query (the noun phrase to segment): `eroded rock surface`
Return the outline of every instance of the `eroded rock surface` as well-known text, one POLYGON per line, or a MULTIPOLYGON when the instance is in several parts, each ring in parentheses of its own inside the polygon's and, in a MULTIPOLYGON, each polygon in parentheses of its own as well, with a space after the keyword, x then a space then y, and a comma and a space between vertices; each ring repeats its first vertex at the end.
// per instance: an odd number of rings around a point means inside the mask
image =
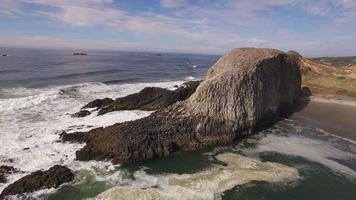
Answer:
POLYGON ((98 115, 102 115, 112 111, 125 110, 142 110, 151 111, 161 109, 173 104, 179 101, 183 101, 189 97, 193 94, 200 83, 200 81, 191 81, 185 83, 177 89, 173 91, 161 88, 155 87, 147 87, 141 90, 140 92, 123 97, 117 99, 111 103, 105 105, 100 108, 98 115))
POLYGON ((301 77, 296 56, 288 55, 278 50, 266 49, 246 48, 242 49, 235 49, 224 56, 209 70, 206 79, 199 85, 194 94, 184 101, 178 102, 166 108, 158 110, 148 117, 128 122, 120 123, 104 128, 98 128, 85 133, 62 134, 62 141, 85 142, 86 146, 75 154, 79 160, 111 160, 115 163, 124 164, 156 157, 165 156, 179 150, 192 150, 215 144, 222 144, 231 142, 235 139, 252 133, 261 126, 272 123, 279 119, 280 115, 289 111, 292 107, 299 94, 301 82, 301 77))
MULTIPOLYGON (((113 100, 109 98, 99 99, 90 102, 81 109, 95 108, 100 111, 98 111, 98 115, 102 115, 110 112, 124 110, 139 110, 152 111, 160 109, 165 108, 179 101, 185 100, 191 96, 195 91, 201 81, 190 81, 185 83, 173 91, 167 89, 156 87, 147 87, 143 89, 139 92, 123 97, 113 100)), ((84 117, 90 114, 90 111, 82 110, 72 115, 72 117, 84 117)))
POLYGON ((0 167, 0 183, 6 183, 7 181, 6 176, 13 173, 18 172, 18 170, 11 166, 7 166, 3 165, 1 166, 0 167))
POLYGON ((54 188, 58 188, 61 184, 73 181, 74 179, 74 175, 71 170, 63 166, 56 165, 45 171, 37 171, 30 174, 16 181, 5 188, 0 195, 0 200, 7 196, 33 192, 44 189, 54 188))

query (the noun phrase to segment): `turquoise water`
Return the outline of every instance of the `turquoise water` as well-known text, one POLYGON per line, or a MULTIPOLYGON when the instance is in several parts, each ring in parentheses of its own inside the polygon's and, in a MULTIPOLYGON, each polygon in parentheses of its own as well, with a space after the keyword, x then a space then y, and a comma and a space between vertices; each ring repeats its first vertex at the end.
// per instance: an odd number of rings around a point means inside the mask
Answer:
POLYGON ((68 199, 84 199, 93 197, 115 185, 134 185, 138 178, 133 174, 140 172, 155 176, 167 174, 189 174, 208 169, 220 163, 214 159, 214 155, 231 152, 266 161, 278 162, 298 169, 300 177, 296 182, 285 183, 251 182, 247 184, 238 186, 216 196, 224 200, 241 199, 252 200, 257 199, 272 200, 314 199, 332 200, 339 199, 354 199, 356 195, 356 146, 352 143, 327 135, 314 127, 308 127, 294 120, 285 120, 248 138, 242 139, 231 145, 214 147, 192 152, 179 152, 169 157, 142 162, 132 165, 108 170, 86 171, 81 171, 77 177, 77 184, 63 187, 53 194, 42 196, 42 198, 53 200, 68 199), (95 176, 103 177, 107 175, 114 174, 120 172, 121 175, 97 182, 95 176))

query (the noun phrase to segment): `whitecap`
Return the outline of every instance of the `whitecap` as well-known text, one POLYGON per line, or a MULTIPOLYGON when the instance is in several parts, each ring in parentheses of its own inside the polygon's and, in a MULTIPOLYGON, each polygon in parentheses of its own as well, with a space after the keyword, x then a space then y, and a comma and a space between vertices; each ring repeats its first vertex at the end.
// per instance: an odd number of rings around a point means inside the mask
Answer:
POLYGON ((182 81, 175 82, 147 83, 112 85, 108 85, 101 83, 89 83, 65 86, 57 86, 35 89, 16 88, 10 89, 6 89, 5 92, 16 94, 16 98, 12 98, 0 99, 0 125, 1 129, 0 140, 0 165, 4 165, 13 166, 24 173, 13 174, 8 177, 9 183, 7 184, 0 184, 0 191, 10 183, 29 173, 34 171, 47 169, 55 164, 59 164, 71 166, 75 157, 75 152, 84 146, 81 144, 59 143, 59 134, 63 131, 71 132, 86 131, 96 127, 102 127, 109 126, 115 123, 137 119, 148 116, 151 112, 134 110, 135 111, 124 111, 112 112, 105 115, 98 116, 94 113, 84 118, 73 118, 69 115, 78 111, 84 105, 90 101, 99 98, 115 98, 127 95, 139 91, 145 87, 149 86, 162 87, 173 90, 175 85, 181 85, 182 81))
POLYGON ((192 76, 188 76, 184 79, 187 80, 194 80, 196 78, 192 76))

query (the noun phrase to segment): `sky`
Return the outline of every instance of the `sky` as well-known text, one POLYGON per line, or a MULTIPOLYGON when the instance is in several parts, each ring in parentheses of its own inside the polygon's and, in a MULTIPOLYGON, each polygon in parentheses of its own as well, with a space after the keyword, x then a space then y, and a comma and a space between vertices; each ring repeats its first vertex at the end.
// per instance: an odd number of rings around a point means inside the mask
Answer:
POLYGON ((5 47, 47 48, 115 50, 179 52, 209 54, 222 54, 233 48, 244 47, 256 47, 275 48, 283 50, 295 50, 306 56, 339 56, 356 55, 356 0, 191 0, 0 0, 0 46, 5 47))

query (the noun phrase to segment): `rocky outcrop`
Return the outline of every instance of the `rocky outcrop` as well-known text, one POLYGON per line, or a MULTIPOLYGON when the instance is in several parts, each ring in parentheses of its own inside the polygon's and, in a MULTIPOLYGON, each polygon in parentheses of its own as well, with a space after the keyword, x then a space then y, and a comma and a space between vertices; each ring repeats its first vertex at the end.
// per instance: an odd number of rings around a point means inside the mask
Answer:
POLYGON ((5 175, 1 174, 0 175, 0 183, 6 183, 7 181, 5 175))
POLYGON ((235 139, 255 132, 260 127, 275 122, 283 114, 290 110, 300 91, 301 79, 298 63, 295 57, 273 49, 263 49, 246 48, 233 50, 219 60, 208 72, 206 79, 199 85, 194 94, 184 101, 178 102, 166 108, 158 110, 149 116, 138 120, 116 124, 105 128, 98 128, 85 133, 62 134, 62 141, 85 142, 86 146, 75 154, 79 160, 111 160, 115 163, 123 164, 169 155, 173 152, 181 150, 192 150, 215 144, 222 144, 231 142, 235 139))
POLYGON ((73 181, 74 179, 74 174, 67 167, 56 165, 45 171, 37 171, 30 174, 22 178, 11 184, 4 189, 0 195, 0 200, 7 196, 33 192, 44 189, 54 188, 58 188, 61 184, 73 181))
POLYGON ((113 100, 110 98, 105 98, 103 99, 97 99, 93 101, 89 102, 89 103, 82 107, 82 109, 93 108, 99 108, 99 109, 106 106, 114 101, 115 100, 113 100))
MULTIPOLYGON (((152 111, 167 107, 179 101, 182 101, 190 97, 195 91, 201 81, 191 81, 183 83, 183 85, 172 91, 163 88, 153 87, 147 87, 141 90, 140 92, 129 95, 125 97, 117 98, 115 101, 109 98, 101 99, 97 99, 85 105, 82 109, 91 108, 95 108, 100 111, 98 111, 98 115, 102 115, 112 111, 129 110, 139 110, 152 111)), ((89 115, 91 112, 83 110, 72 115, 72 117, 83 117, 89 115)))
POLYGON ((156 110, 167 107, 177 102, 178 101, 182 101, 186 99, 192 95, 195 91, 201 81, 191 81, 185 83, 177 89, 173 91, 161 88, 155 87, 147 87, 137 93, 129 95, 128 96, 116 99, 115 101, 103 107, 99 110, 98 115, 101 115, 109 112, 121 110, 142 110, 151 111, 156 110))
POLYGON ((2 165, 1 167, 0 165, 0 183, 6 183, 7 181, 6 176, 10 174, 18 172, 18 170, 11 166, 6 166, 2 165))
POLYGON ((85 117, 91 114, 91 112, 87 110, 82 110, 78 112, 71 115, 71 117, 76 118, 85 117))

